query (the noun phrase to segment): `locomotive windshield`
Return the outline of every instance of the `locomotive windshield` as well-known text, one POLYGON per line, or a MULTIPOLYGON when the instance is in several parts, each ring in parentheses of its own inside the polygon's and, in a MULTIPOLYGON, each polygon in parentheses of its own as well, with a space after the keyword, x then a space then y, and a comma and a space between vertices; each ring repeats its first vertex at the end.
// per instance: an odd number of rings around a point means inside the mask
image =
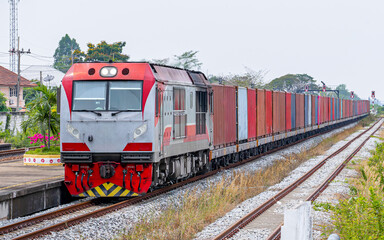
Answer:
POLYGON ((141 111, 142 105, 142 81, 75 81, 74 86, 73 111, 80 111, 85 110, 94 111, 141 111))

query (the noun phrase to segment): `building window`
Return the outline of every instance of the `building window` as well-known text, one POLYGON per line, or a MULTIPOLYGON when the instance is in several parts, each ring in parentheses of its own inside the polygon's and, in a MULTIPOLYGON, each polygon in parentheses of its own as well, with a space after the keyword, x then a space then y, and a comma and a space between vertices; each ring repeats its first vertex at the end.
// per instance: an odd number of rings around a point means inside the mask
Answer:
POLYGON ((203 91, 196 91, 196 135, 201 134, 205 134, 206 132, 206 113, 208 108, 207 107, 207 92, 203 91))
POLYGON ((17 97, 17 87, 10 87, 10 97, 17 97))
POLYGON ((173 107, 174 105, 173 112, 173 117, 174 115, 173 124, 173 130, 174 138, 182 138, 186 136, 186 130, 187 116, 185 112, 185 89, 181 88, 174 88, 173 91, 173 107))

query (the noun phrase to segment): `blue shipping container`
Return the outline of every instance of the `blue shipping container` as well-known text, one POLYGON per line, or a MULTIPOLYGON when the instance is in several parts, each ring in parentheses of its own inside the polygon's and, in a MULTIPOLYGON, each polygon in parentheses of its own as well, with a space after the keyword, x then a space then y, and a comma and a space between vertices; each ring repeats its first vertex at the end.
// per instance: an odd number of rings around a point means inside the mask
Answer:
POLYGON ((245 88, 238 87, 238 135, 239 141, 248 139, 248 117, 247 94, 247 89, 245 88))

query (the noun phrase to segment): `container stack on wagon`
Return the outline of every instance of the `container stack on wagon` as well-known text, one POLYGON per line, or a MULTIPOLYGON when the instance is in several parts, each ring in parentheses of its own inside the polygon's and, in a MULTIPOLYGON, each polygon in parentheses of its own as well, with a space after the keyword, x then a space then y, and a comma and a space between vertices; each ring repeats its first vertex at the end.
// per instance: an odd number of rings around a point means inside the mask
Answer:
POLYGON ((255 89, 224 85, 212 85, 214 109, 213 114, 213 147, 217 149, 242 143, 251 142, 274 135, 296 131, 309 128, 343 119, 369 113, 369 101, 357 101, 305 94, 283 92, 261 89, 255 89))

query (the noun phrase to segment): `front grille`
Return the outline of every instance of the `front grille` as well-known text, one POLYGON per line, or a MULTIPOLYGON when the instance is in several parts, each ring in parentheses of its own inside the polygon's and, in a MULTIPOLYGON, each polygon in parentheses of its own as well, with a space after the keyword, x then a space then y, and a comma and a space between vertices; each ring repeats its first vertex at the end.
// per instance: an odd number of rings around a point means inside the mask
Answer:
POLYGON ((64 163, 92 163, 92 155, 90 154, 61 154, 61 161, 64 163))
POLYGON ((122 154, 121 157, 121 162, 124 163, 136 162, 145 163, 152 162, 152 154, 122 154))

